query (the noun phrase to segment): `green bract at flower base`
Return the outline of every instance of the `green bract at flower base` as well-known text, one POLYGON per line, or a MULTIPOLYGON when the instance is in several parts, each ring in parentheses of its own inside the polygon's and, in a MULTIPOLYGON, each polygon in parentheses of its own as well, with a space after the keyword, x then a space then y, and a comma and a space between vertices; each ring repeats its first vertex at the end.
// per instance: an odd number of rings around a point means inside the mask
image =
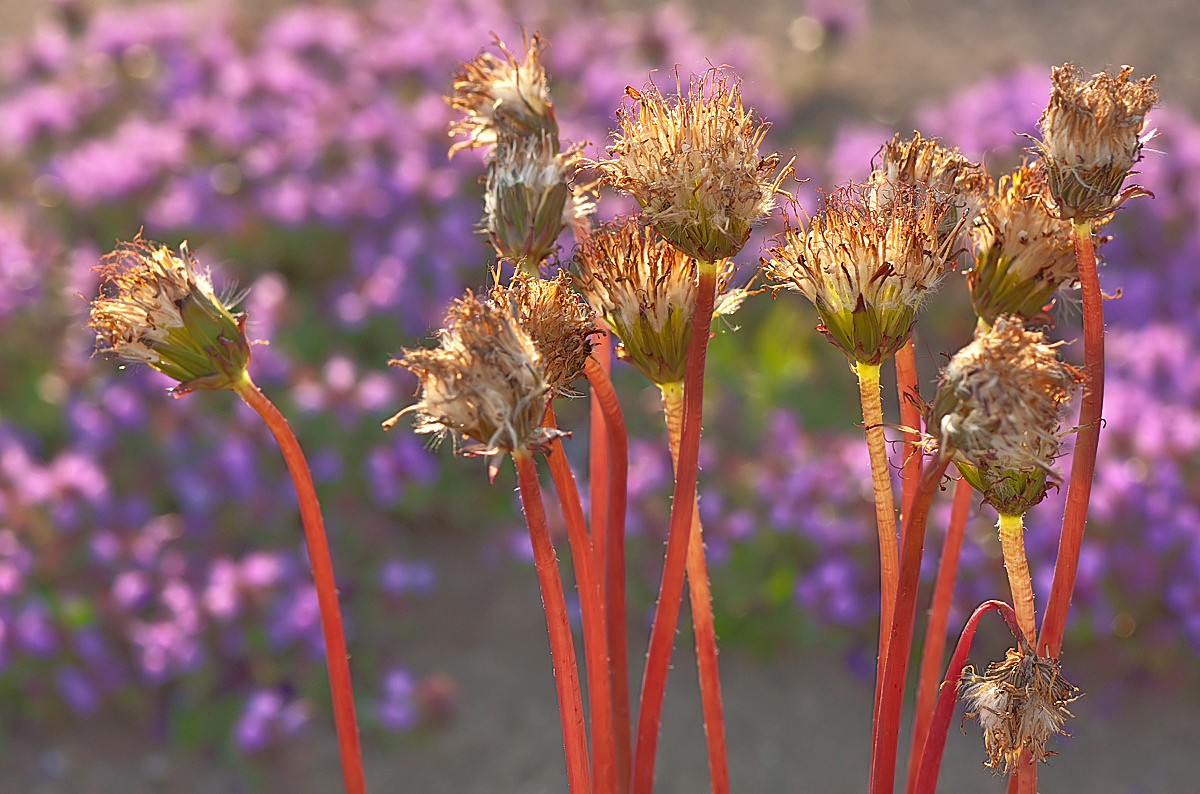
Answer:
POLYGON ((244 332, 245 314, 234 314, 213 292, 208 274, 198 271, 185 242, 176 256, 168 247, 139 238, 120 244, 94 268, 102 275, 101 294, 92 302, 88 325, 97 333, 97 352, 112 355, 124 361, 145 363, 180 383, 172 391, 177 397, 196 389, 219 390, 235 388, 245 380, 251 349, 244 332))

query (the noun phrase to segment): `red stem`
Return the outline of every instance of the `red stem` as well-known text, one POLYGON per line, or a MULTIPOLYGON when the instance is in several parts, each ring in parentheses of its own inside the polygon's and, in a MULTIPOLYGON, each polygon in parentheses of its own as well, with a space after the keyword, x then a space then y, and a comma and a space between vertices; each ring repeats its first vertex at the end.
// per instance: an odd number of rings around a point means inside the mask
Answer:
MULTIPOLYGON (((611 499, 610 480, 611 472, 608 462, 610 438, 605 409, 593 384, 589 405, 589 435, 588 460, 589 516, 593 534, 592 545, 594 556, 599 570, 605 569, 607 539, 605 529, 608 524, 608 503, 611 499)), ((611 333, 598 334, 591 355, 586 362, 600 372, 606 381, 611 368, 611 333)), ((607 585, 601 580, 602 593, 607 585)))
MULTIPOLYGON (((698 513, 698 499, 693 509, 686 569, 690 598, 699 683, 707 748, 711 790, 715 794, 729 794, 728 766, 717 648, 711 592, 704 551, 702 522, 698 513)), ((683 384, 674 383, 662 385, 664 410, 673 465, 677 469, 680 437, 682 433, 683 384)))
POLYGON ((302 450, 286 419, 247 376, 235 389, 238 395, 261 416, 280 448, 296 492, 311 570, 317 595, 335 723, 344 783, 347 794, 365 794, 365 785, 362 758, 349 665, 332 563, 320 508, 309 469, 302 450))
POLYGON ((663 571, 642 683, 634 755, 632 791, 636 794, 650 794, 653 787, 655 754, 661 716, 662 702, 681 600, 693 508, 695 503, 700 431, 702 415, 704 368, 715 294, 715 266, 711 263, 699 263, 698 293, 691 326, 685 374, 683 427, 681 439, 678 472, 674 485, 663 571))
POLYGON ((920 476, 923 458, 922 451, 917 444, 922 420, 919 405, 911 398, 918 395, 918 381, 911 334, 906 343, 894 356, 901 423, 904 427, 913 429, 904 431, 901 473, 901 522, 905 520, 910 510, 920 476))
POLYGON ((904 542, 901 550, 899 579, 887 659, 883 668, 884 679, 880 700, 873 723, 872 754, 869 790, 871 794, 893 794, 901 709, 911 645, 925 529, 932 501, 949 461, 944 458, 924 468, 903 534, 904 542))
POLYGON ((936 689, 944 652, 948 620, 956 579, 959 556, 974 488, 960 477, 955 486, 951 514, 942 548, 922 653, 907 774, 906 794, 913 794, 916 781, 916 776, 936 698, 936 689))
POLYGON ((588 762, 588 752, 579 677, 571 629, 568 618, 562 583, 546 520, 534 459, 526 449, 516 449, 512 455, 517 474, 520 494, 532 545, 534 560, 545 611, 564 742, 569 794, 591 794, 591 785, 588 762))
POLYGON ((949 727, 952 721, 957 694, 957 686, 978 622, 983 615, 992 610, 999 610, 1015 636, 1020 637, 1015 611, 1006 603, 993 600, 980 604, 969 618, 960 636, 939 691, 935 710, 921 758, 913 794, 934 794, 949 727))
MULTIPOLYGON (((617 791, 616 750, 614 740, 613 709, 603 596, 576 483, 560 439, 555 439, 546 453, 547 462, 565 521, 580 600, 592 743, 592 770, 596 791, 602 794, 613 794, 617 791)), ((552 405, 547 407, 546 426, 556 426, 552 405)))
POLYGON ((1082 302, 1085 376, 1079 422, 1054 573, 1038 643, 1040 653, 1053 658, 1058 658, 1075 581, 1094 472, 1100 431, 1104 384, 1104 328, 1103 309, 1090 221, 1074 223, 1075 243, 1079 271, 1082 302))
POLYGON ((599 360, 589 359, 585 364, 585 372, 591 385, 594 399, 600 406, 607 435, 608 455, 608 525, 603 529, 593 528, 593 537, 598 542, 603 533, 608 535, 604 558, 606 613, 608 624, 608 646, 613 706, 618 786, 621 794, 629 792, 631 764, 631 724, 628 664, 628 644, 625 578, 625 523, 628 470, 628 442, 625 423, 616 394, 608 375, 599 360))

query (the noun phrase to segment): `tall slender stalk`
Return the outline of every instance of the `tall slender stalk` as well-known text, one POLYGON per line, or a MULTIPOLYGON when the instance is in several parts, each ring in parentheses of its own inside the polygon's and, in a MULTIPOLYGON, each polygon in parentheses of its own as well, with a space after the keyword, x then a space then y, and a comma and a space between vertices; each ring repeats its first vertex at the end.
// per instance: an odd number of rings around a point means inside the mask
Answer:
MULTIPOLYGON (((556 438, 550 445, 546 458, 565 521, 580 600, 592 746, 592 772, 596 791, 602 794, 614 794, 617 790, 616 747, 607 637, 607 624, 600 581, 591 546, 576 483, 560 439, 556 438)), ((547 408, 546 425, 555 425, 552 405, 547 408)))
POLYGON ((1013 598, 1013 605, 1018 617, 1018 623, 1027 640, 1036 637, 1035 622, 1034 597, 1029 568, 1025 552, 1023 534, 1023 515, 1007 515, 1002 512, 999 516, 998 527, 1004 562, 1013 598))
POLYGON ((307 463, 302 450, 286 419, 244 372, 242 379, 234 388, 237 394, 261 416, 279 446, 295 488, 312 575, 316 589, 343 779, 347 794, 365 794, 365 784, 359 735, 347 653, 332 563, 320 507, 307 463))
POLYGON ((941 551, 922 654, 914 713, 911 745, 907 773, 906 794, 913 794, 919 765, 933 712, 944 651, 949 614, 956 580, 960 552, 974 488, 965 480, 960 478, 955 485, 951 514, 941 551))
POLYGON ((918 405, 912 398, 919 390, 912 335, 894 357, 897 382, 897 391, 901 424, 908 429, 903 435, 901 474, 901 522, 907 517, 917 486, 924 456, 918 442, 918 434, 921 424, 921 414, 918 405))
POLYGON ((1104 383, 1104 325, 1102 299, 1097 272, 1091 221, 1077 219, 1073 224, 1082 300, 1084 355, 1084 386, 1062 527, 1051 588, 1037 645, 1042 653, 1055 658, 1059 654, 1076 576, 1095 466, 1101 423, 1104 383))
MULTIPOLYGON (((702 709, 707 746, 710 783, 713 794, 729 794, 728 766, 716 640, 711 593, 704 552, 703 533, 697 499, 693 509, 686 570, 689 589, 702 709)), ((684 389, 681 382, 661 384, 664 413, 673 465, 677 472, 680 438, 682 434, 684 389)))
POLYGON ((684 383, 684 414, 677 473, 674 484, 663 571, 642 682, 633 761, 633 794, 650 794, 653 787, 655 753, 661 716, 662 701, 680 605, 696 490, 700 431, 702 417, 704 368, 715 295, 717 265, 711 262, 699 262, 697 301, 693 313, 684 383))
POLYGON ((870 461, 880 556, 880 625, 876 682, 875 704, 879 703, 883 678, 883 667, 888 654, 898 575, 898 546, 894 499, 892 492, 885 444, 880 387, 880 365, 857 362, 854 367, 858 380, 865 432, 870 461))
POLYGON ((625 523, 628 471, 628 442, 625 423, 616 394, 608 375, 599 360, 592 358, 585 361, 585 373, 591 385, 593 398, 601 409, 607 441, 608 489, 607 527, 593 526, 593 538, 607 533, 603 570, 606 583, 604 588, 614 728, 618 790, 623 794, 629 791, 632 760, 632 750, 625 578, 625 523))
MULTIPOLYGON (((610 434, 600 398, 593 386, 589 401, 589 436, 588 459, 589 521, 592 532, 592 546, 598 569, 604 571, 606 563, 608 537, 606 531, 609 521, 610 472, 608 463, 610 434)), ((611 367, 611 333, 607 331, 594 337, 594 346, 588 362, 594 362, 606 379, 611 367)), ((605 582, 601 581, 602 593, 606 586, 605 582)))
POLYGON ((886 662, 883 666, 883 685, 873 724, 872 753, 869 794, 889 794, 893 793, 901 708, 912 638, 921 559, 926 525, 931 504, 949 461, 945 456, 924 468, 905 528, 892 629, 886 662))
POLYGON ((511 453, 517 474, 521 499, 530 536, 534 560, 545 611, 565 750, 569 794, 591 794, 592 788, 588 760, 588 750, 578 669, 561 578, 547 523, 534 459, 528 450, 519 448, 511 453))

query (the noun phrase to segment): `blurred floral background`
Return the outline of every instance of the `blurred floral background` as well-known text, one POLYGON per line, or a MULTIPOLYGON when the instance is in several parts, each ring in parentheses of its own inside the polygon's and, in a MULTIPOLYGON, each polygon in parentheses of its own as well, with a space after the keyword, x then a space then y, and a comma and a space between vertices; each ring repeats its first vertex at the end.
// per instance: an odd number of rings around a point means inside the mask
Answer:
MULTIPOLYGON (((813 210, 820 190, 868 174, 870 157, 893 132, 937 135, 1000 175, 1016 163, 1046 99, 1049 66, 1072 58, 1090 71, 1127 61, 1160 77, 1155 139, 1136 179, 1156 194, 1119 211, 1102 252, 1109 327, 1107 420, 1064 662, 1089 695, 1043 784, 1054 791, 1166 791, 1200 771, 1172 723, 1195 713, 1200 667, 1200 72, 1195 47, 1165 45, 1200 29, 1190 3, 1148 2, 1140 20, 1082 14, 1085 2, 1000 9, 998 3, 747 2, 735 14, 714 0, 634 10, 615 3, 554 4, 542 0, 273 4, 249 11, 217 2, 121 5, 67 1, 13 5, 0 57, 0 730, 0 754, 26 791, 327 791, 337 787, 315 600, 282 461, 254 417, 222 393, 169 398, 162 376, 93 358, 84 309, 99 285, 90 268, 117 241, 139 233, 175 246, 184 239, 231 294, 245 291, 255 380, 281 404, 310 455, 334 545, 374 788, 404 791, 554 791, 562 777, 549 664, 510 473, 489 488, 483 466, 378 423, 411 401, 413 380, 384 364, 400 347, 429 337, 448 298, 485 283, 491 254, 479 233, 481 157, 471 151, 447 160, 450 72, 498 36, 518 44, 522 25, 550 41, 545 57, 564 139, 602 146, 625 87, 726 63, 742 77, 746 100, 774 124, 768 145, 796 159, 801 204, 813 210)), ((712 345, 701 480, 729 705, 734 787, 742 791, 861 790, 865 776, 876 602, 871 498, 851 376, 798 300, 753 298, 712 345)), ((670 466, 656 423, 657 397, 616 371, 632 428, 630 544, 646 611, 665 525, 670 466)), ((704 790, 687 642, 680 640, 660 772, 664 792, 704 790)), ((954 276, 916 327, 917 351, 926 391, 946 355, 969 340, 974 320, 954 276)), ((952 627, 979 601, 1007 591, 990 517, 976 510, 965 546, 952 627)), ((1027 539, 1038 594, 1048 592, 1062 496, 1032 513, 1027 539)), ((951 737, 947 785, 989 786, 977 740, 951 737)), ((1072 336, 1078 313, 1066 295, 1055 312, 1061 334, 1072 336)), ((743 277, 753 274, 769 225, 744 253, 743 277)), ((587 410, 582 400, 559 421, 582 431, 587 410)), ((606 196, 599 210, 609 216, 624 204, 606 196)))

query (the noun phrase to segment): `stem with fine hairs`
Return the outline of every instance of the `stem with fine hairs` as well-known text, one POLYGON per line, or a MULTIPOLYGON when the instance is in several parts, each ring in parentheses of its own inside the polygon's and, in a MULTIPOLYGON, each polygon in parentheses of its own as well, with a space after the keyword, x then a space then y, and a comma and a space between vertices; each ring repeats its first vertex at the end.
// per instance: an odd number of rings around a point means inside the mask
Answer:
POLYGON ((625 578, 625 524, 628 471, 628 440, 622 412, 608 373, 597 359, 589 358, 585 363, 585 373, 591 385, 593 398, 601 409, 607 440, 608 490, 607 527, 593 526, 593 538, 597 540, 603 535, 608 535, 603 561, 605 608, 606 614, 618 786, 621 794, 627 794, 630 785, 632 742, 628 664, 628 641, 625 578))
POLYGON ((1013 600, 1013 605, 1018 617, 1018 624, 1025 636, 1031 643, 1036 636, 1035 627, 1034 597, 1028 563, 1025 552, 1023 536, 1023 516, 999 513, 998 528, 1002 551, 1013 600))
POLYGON ((914 712, 912 736, 907 773, 906 794, 913 794, 920 761, 934 707, 945 644, 949 613, 952 602, 960 552, 974 489, 965 479, 956 480, 950 518, 941 551, 922 654, 914 712))
POLYGON ((663 570, 642 682, 634 751, 632 793, 651 794, 653 787, 655 758, 663 698, 682 594, 693 509, 695 504, 699 446, 703 401, 704 368, 713 310, 716 284, 716 263, 699 261, 697 298, 691 325, 684 382, 684 412, 678 466, 673 491, 663 570))
POLYGON ((302 450, 286 419, 252 381, 246 373, 233 390, 261 416, 279 446, 295 488, 307 550, 317 596, 343 779, 347 794, 365 794, 365 784, 360 742, 347 652, 331 558, 320 507, 307 463, 302 450))
POLYGON ((931 505, 949 461, 949 456, 942 455, 924 468, 905 527, 894 613, 891 623, 892 631, 886 663, 881 665, 883 672, 883 683, 872 729, 872 745, 869 794, 893 794, 895 770, 902 701, 911 646, 925 530, 931 505))
MULTIPOLYGON (((546 458, 566 526, 580 603, 592 744, 592 772, 596 791, 605 794, 615 794, 617 787, 616 753, 606 620, 600 580, 595 563, 576 483, 560 439, 555 438, 546 451, 546 458)), ((550 427, 556 426, 552 402, 547 408, 545 424, 550 427)))
POLYGON ((924 454, 918 444, 921 424, 921 411, 914 399, 918 394, 918 380, 911 334, 905 344, 894 356, 901 423, 906 429, 903 434, 901 477, 901 523, 907 517, 920 475, 924 454))
POLYGON ((579 677, 572 635, 561 578, 547 523, 534 459, 527 449, 518 448, 511 453, 517 473, 520 495, 530 536, 534 561, 546 617, 565 751, 569 794, 591 794, 592 789, 588 760, 588 750, 579 677))
MULTIPOLYGON (((707 746, 711 791, 715 794, 729 794, 728 766, 715 630, 710 585, 706 567, 702 527, 697 501, 694 506, 688 547, 686 571, 689 589, 702 709, 707 746)), ((683 419, 683 383, 660 384, 673 465, 677 467, 683 419)))
POLYGON ((1059 654, 1076 576, 1095 467, 1101 423, 1104 383, 1104 325, 1102 299, 1098 278, 1091 221, 1075 220, 1073 227, 1082 301, 1084 353, 1084 381, 1080 413, 1060 538, 1051 588, 1037 645, 1041 653, 1055 659, 1059 654))
POLYGON ((898 546, 894 500, 884 438, 879 365, 858 362, 853 366, 858 378, 866 440, 869 454, 880 555, 880 627, 878 647, 875 702, 878 707, 883 680, 884 663, 887 658, 896 593, 898 570, 898 546))
POLYGON ((982 603, 970 616, 960 636, 939 691, 936 706, 922 754, 913 794, 935 794, 936 786, 948 731, 954 714, 954 707, 957 700, 957 686, 977 624, 981 617, 989 611, 998 610, 1015 635, 1019 634, 1016 615, 1012 607, 1002 602, 993 600, 982 603))

